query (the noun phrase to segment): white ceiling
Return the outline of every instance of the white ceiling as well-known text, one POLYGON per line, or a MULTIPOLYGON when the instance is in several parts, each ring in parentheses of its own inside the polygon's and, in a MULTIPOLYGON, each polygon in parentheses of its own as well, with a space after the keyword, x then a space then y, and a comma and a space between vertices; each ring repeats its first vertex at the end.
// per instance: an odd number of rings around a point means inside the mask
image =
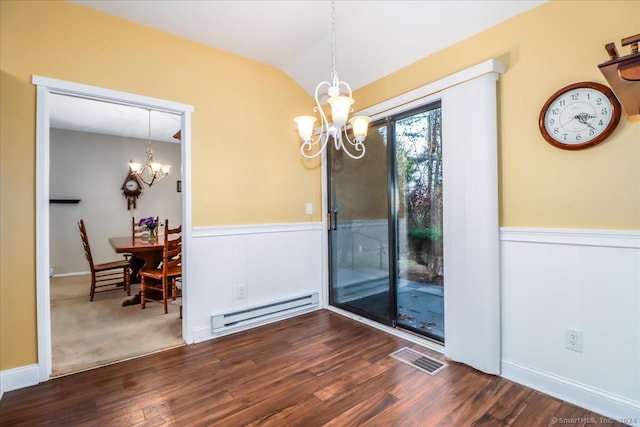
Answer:
MULTIPOLYGON (((331 3, 327 0, 234 0, 144 0, 69 0, 78 4, 171 33, 274 66, 287 74, 312 95, 318 82, 331 79, 331 3)), ((335 4, 336 12, 336 66, 340 79, 346 82, 355 90, 429 55, 545 2, 546 0, 346 0, 337 0, 335 4)), ((85 114, 72 116, 80 119, 85 114)))
POLYGON ((146 109, 76 97, 57 94, 52 94, 50 98, 50 127, 55 128, 125 137, 138 138, 146 140, 150 138, 155 141, 161 141, 178 143, 179 141, 172 136, 181 129, 181 116, 161 111, 150 111, 146 109))

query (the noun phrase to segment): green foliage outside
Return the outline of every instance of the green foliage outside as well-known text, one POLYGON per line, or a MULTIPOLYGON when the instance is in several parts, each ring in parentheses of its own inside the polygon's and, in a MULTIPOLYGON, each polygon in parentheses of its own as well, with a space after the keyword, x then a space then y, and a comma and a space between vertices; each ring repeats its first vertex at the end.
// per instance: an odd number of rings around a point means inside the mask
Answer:
POLYGON ((438 240, 442 238, 442 228, 426 228, 424 229, 418 229, 408 230, 407 235, 410 239, 423 240, 434 241, 438 240))
POLYGON ((407 268, 415 263, 422 266, 419 280, 432 283, 442 282, 443 249, 442 214, 443 190, 442 167, 441 109, 433 108, 402 119, 395 123, 397 178, 397 184, 400 191, 399 206, 400 215, 406 220, 408 252, 405 260, 407 268))

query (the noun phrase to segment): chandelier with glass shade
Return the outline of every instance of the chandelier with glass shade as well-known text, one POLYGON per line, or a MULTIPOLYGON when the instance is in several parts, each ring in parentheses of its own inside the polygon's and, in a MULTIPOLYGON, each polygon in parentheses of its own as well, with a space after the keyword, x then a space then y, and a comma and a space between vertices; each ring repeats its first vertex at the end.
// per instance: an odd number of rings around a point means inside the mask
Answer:
POLYGON ((136 176, 144 183, 150 187, 154 184, 170 174, 171 166, 154 161, 151 140, 151 110, 149 110, 148 131, 148 140, 146 153, 147 159, 146 163, 144 164, 131 161, 129 164, 129 168, 131 173, 136 176))
POLYGON ((339 80, 336 68, 336 48, 335 35, 336 31, 335 18, 335 4, 332 0, 332 25, 331 42, 332 64, 331 81, 323 81, 315 88, 315 96, 316 106, 313 110, 321 116, 321 122, 318 135, 314 138, 314 125, 317 120, 315 116, 300 116, 293 118, 297 124, 299 135, 302 140, 301 153, 305 158, 313 158, 321 154, 325 149, 330 138, 332 139, 336 150, 343 150, 350 158, 359 159, 363 157, 366 151, 363 142, 366 138, 370 117, 366 116, 355 116, 349 119, 349 113, 353 112, 352 106, 354 102, 350 86, 345 82, 339 80), (321 104, 320 100, 328 97, 327 101, 330 106, 332 122, 329 122, 321 104), (351 124, 352 138, 349 137, 347 123, 351 124), (326 85, 326 93, 321 91, 326 85), (314 149, 319 143, 319 148, 314 149))

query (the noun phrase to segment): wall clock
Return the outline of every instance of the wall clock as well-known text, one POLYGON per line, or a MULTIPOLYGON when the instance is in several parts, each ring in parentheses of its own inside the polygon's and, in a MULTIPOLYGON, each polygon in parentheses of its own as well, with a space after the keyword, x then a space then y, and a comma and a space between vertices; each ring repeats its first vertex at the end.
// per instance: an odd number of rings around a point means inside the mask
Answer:
POLYGON ((142 185, 138 177, 132 173, 129 173, 122 186, 122 190, 124 195, 127 199, 128 210, 136 208, 136 202, 142 191, 142 185))
POLYGON ((543 137, 551 144, 559 148, 569 150, 577 150, 593 146, 603 141, 612 134, 619 122, 621 115, 621 106, 610 88, 604 85, 593 82, 581 82, 566 86, 553 94, 544 104, 539 115, 539 127, 543 137))

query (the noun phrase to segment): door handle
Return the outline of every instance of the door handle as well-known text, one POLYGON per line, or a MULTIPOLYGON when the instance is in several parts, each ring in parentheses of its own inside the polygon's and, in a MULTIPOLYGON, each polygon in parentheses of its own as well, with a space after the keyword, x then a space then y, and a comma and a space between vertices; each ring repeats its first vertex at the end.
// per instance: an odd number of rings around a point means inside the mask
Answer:
POLYGON ((334 210, 333 212, 328 212, 327 215, 327 219, 328 231, 335 230, 337 230, 337 211, 334 210))

